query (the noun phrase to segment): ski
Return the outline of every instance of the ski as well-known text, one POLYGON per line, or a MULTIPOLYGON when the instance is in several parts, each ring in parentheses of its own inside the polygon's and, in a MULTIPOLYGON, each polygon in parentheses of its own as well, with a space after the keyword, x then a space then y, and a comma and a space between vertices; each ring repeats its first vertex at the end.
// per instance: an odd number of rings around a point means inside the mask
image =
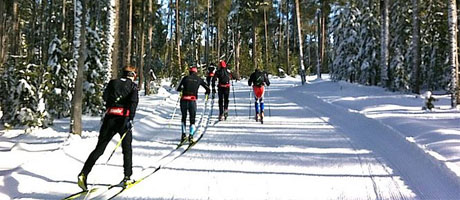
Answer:
POLYGON ((88 193, 90 194, 95 192, 100 188, 93 188, 89 190, 84 190, 70 195, 62 199, 63 200, 72 200, 80 198, 78 197, 83 197, 87 195, 88 193))

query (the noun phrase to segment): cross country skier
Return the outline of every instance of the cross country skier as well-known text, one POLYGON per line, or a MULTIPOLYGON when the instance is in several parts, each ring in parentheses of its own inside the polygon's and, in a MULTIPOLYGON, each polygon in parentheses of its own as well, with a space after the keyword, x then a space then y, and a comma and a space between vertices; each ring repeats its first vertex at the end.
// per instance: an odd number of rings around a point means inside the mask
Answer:
POLYGON ((260 120, 263 124, 264 110, 264 103, 263 99, 265 90, 264 85, 269 86, 270 84, 268 77, 266 72, 259 71, 261 70, 257 68, 256 67, 255 72, 254 72, 250 75, 250 79, 248 81, 248 85, 251 86, 252 84, 255 100, 255 108, 256 114, 255 118, 257 122, 260 118, 260 120), (260 105, 260 110, 259 107, 259 103, 260 105))
POLYGON ((115 134, 119 133, 121 137, 125 134, 124 138, 121 143, 123 156, 124 179, 120 182, 125 185, 125 186, 133 182, 130 178, 132 174, 132 148, 131 144, 132 140, 132 133, 133 121, 138 103, 138 88, 134 80, 136 76, 136 67, 128 66, 123 69, 123 73, 122 78, 111 80, 108 84, 103 93, 103 98, 106 103, 106 107, 107 111, 103 119, 102 126, 101 126, 97 144, 94 150, 90 154, 85 163, 78 177, 78 186, 84 190, 87 190, 87 178, 92 168, 95 164, 98 158, 103 154, 106 147, 115 134))
POLYGON ((185 131, 186 131, 186 126, 187 110, 190 115, 190 124, 189 135, 188 139, 190 143, 194 143, 193 135, 196 131, 195 121, 196 111, 196 102, 198 90, 200 85, 206 89, 206 95, 209 95, 210 89, 203 79, 197 76, 197 66, 192 66, 189 70, 189 75, 183 78, 178 86, 177 91, 182 92, 182 94, 180 102, 180 106, 182 115, 181 124, 182 132, 181 139, 181 143, 186 142, 187 138, 185 131))
POLYGON ((206 81, 209 87, 211 85, 211 81, 215 74, 215 66, 214 64, 210 64, 210 65, 207 70, 207 74, 206 81))
POLYGON ((227 118, 228 116, 228 106, 229 102, 230 86, 231 86, 230 81, 232 77, 231 75, 231 71, 227 69, 227 65, 226 65, 225 61, 221 60, 219 63, 220 68, 216 71, 215 75, 212 80, 212 85, 213 97, 216 91, 215 88, 216 84, 215 83, 217 79, 219 79, 217 87, 218 87, 219 107, 219 121, 221 121, 227 118))

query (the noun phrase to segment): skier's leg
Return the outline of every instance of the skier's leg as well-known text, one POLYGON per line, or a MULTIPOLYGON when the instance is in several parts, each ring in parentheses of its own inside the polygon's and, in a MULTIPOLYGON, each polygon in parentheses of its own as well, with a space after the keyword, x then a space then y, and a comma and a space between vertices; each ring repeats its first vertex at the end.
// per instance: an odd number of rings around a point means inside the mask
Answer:
POLYGON ((189 104, 190 121, 190 134, 191 136, 195 133, 196 127, 195 128, 196 112, 196 101, 190 101, 189 104))
POLYGON ((264 103, 263 98, 261 98, 259 99, 260 105, 260 112, 264 112, 264 103))
POLYGON ((218 91, 219 105, 219 117, 220 119, 223 114, 224 106, 223 104, 225 103, 223 103, 224 101, 224 93, 222 88, 220 87, 218 87, 218 91))
POLYGON ((187 107, 187 101, 183 100, 181 100, 180 103, 180 107, 182 116, 181 121, 182 133, 185 133, 186 126, 187 110, 188 110, 187 107))
POLYGON ((224 93, 224 101, 225 99, 224 104, 224 110, 226 110, 227 112, 228 108, 229 102, 230 88, 225 88, 224 93))
MULTIPOLYGON (((122 141, 121 147, 122 145, 123 161, 123 165, 125 178, 129 178, 132 174, 132 130, 128 130, 128 131, 122 141)), ((127 130, 124 127, 120 133, 120 137, 127 130)))
POLYGON ((82 173, 87 177, 90 172, 98 159, 104 152, 106 147, 115 133, 114 125, 115 127, 116 125, 116 118, 114 118, 110 116, 106 116, 100 130, 100 133, 98 137, 98 141, 96 146, 94 150, 91 152, 86 161, 82 169, 81 173, 82 173))

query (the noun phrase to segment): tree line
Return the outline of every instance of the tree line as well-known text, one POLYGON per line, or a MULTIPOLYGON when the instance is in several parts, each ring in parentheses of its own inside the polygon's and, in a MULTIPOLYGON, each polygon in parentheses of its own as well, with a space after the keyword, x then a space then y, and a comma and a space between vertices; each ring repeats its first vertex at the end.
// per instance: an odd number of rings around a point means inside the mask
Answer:
POLYGON ((333 80, 343 80, 368 85, 378 85, 393 91, 420 93, 425 90, 442 90, 452 95, 452 106, 455 107, 460 100, 458 74, 457 10, 456 1, 416 0, 409 1, 387 0, 373 1, 311 0, 99 0, 6 0, 0 2, 0 95, 0 108, 3 114, 1 121, 8 127, 25 125, 31 127, 48 127, 56 118, 71 117, 71 133, 81 134, 81 114, 97 116, 105 112, 101 92, 110 79, 119 77, 121 69, 128 64, 138 67, 138 86, 144 90, 146 95, 150 93, 148 72, 152 69, 159 78, 171 78, 173 85, 191 65, 197 65, 203 75, 208 66, 216 63, 220 60, 226 60, 237 79, 246 77, 257 67, 275 75, 285 73, 290 76, 301 75, 303 84, 305 75, 317 75, 320 79, 322 73, 329 73, 333 80))

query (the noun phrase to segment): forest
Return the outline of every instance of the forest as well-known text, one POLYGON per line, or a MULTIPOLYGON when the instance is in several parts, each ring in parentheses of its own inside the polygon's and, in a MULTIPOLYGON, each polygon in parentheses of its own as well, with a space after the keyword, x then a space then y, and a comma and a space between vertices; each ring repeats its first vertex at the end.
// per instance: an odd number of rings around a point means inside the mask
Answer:
POLYGON ((390 91, 419 94, 429 90, 439 94, 451 94, 454 109, 460 101, 459 89, 458 44, 458 21, 456 0, 441 1, 437 0, 371 0, 365 1, 349 0, 110 0, 0 0, 0 98, 1 121, 6 129, 20 126, 33 127, 48 127, 57 119, 71 117, 71 133, 81 134, 82 128, 81 121, 82 115, 102 116, 105 110, 101 94, 109 80, 119 77, 123 66, 132 65, 138 68, 138 86, 147 95, 151 94, 149 73, 151 69, 159 79, 170 79, 173 85, 185 74, 192 65, 198 66, 202 75, 210 65, 216 65, 219 60, 226 60, 236 80, 244 79, 258 67, 274 76, 298 76, 300 84, 308 84, 304 77, 315 75, 320 79, 322 74, 329 74, 334 81, 346 81, 358 84, 383 87, 390 91))

